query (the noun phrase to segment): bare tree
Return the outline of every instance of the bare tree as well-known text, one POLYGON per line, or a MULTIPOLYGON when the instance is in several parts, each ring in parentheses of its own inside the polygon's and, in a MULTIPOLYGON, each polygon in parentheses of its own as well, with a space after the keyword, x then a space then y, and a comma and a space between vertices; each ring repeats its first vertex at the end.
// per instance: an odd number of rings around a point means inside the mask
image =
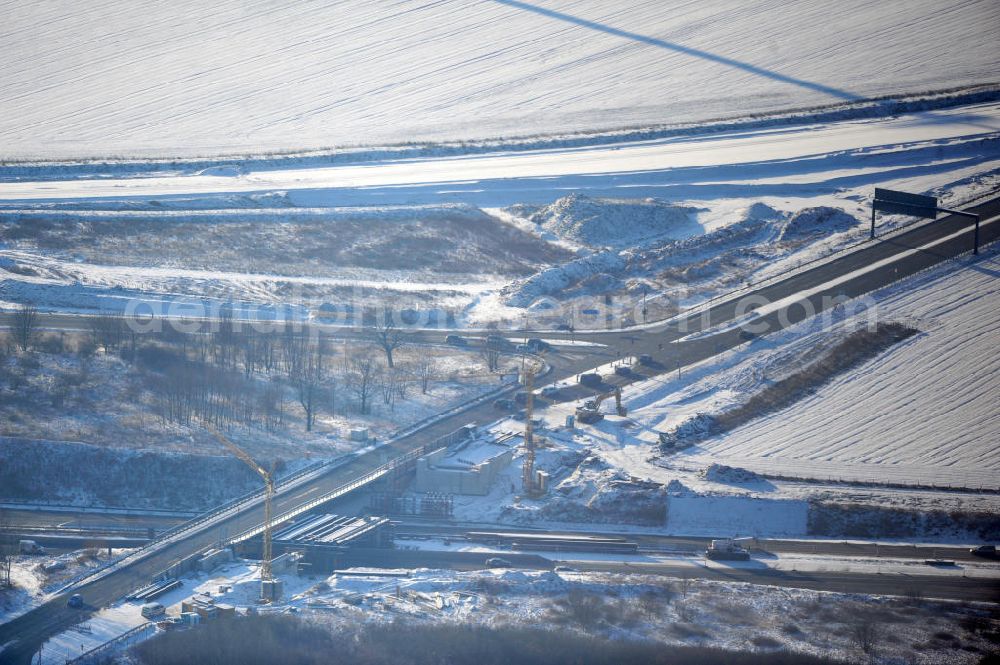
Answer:
POLYGON ((260 406, 265 428, 273 431, 282 423, 284 414, 284 404, 285 396, 281 386, 273 383, 268 383, 260 394, 260 406))
POLYGON ((121 331, 119 325, 118 317, 113 314, 99 314, 88 319, 88 326, 95 344, 107 353, 112 353, 116 351, 121 339, 121 331))
POLYGON ((371 333, 373 340, 384 350, 388 367, 393 369, 394 365, 393 352, 404 344, 405 341, 401 330, 396 325, 390 312, 387 309, 383 314, 381 320, 377 319, 371 333))
POLYGON ((414 369, 414 373, 420 383, 422 394, 427 394, 430 382, 434 374, 434 364, 432 359, 425 354, 421 354, 416 363, 414 369))
POLYGON ((859 616, 851 628, 851 634, 858 648, 864 653, 870 655, 874 653, 879 637, 880 628, 877 621, 871 616, 859 616))
POLYGON ((379 373, 378 380, 378 386, 380 390, 383 402, 387 406, 393 411, 394 405, 397 394, 397 382, 398 378, 396 370, 388 369, 379 373))
POLYGON ((490 372, 494 372, 499 368, 502 349, 500 341, 491 337, 484 340, 481 349, 481 353, 485 361, 490 372))
POLYGON ((0 587, 8 587, 12 586, 11 579, 11 572, 14 559, 17 552, 13 537, 10 533, 9 522, 2 508, 0 508, 0 587))
POLYGON ((370 402, 376 387, 379 370, 378 364, 371 358, 356 358, 351 361, 351 368, 347 375, 347 386, 357 399, 360 414, 367 414, 370 409, 370 402))
POLYGON ((33 305, 27 304, 21 304, 14 312, 12 316, 12 332, 15 343, 22 352, 27 352, 32 346, 38 331, 38 311, 33 305))
POLYGON ((326 343, 325 338, 320 337, 311 351, 305 355, 304 362, 300 364, 294 376, 297 398, 304 411, 306 420, 306 432, 311 431, 313 426, 317 409, 321 400, 322 388, 320 384, 322 379, 326 343))
POLYGON ((303 357, 305 353, 306 341, 305 336, 298 335, 291 324, 287 323, 282 330, 281 338, 283 357, 285 366, 285 370, 289 375, 293 375, 299 372, 303 357))

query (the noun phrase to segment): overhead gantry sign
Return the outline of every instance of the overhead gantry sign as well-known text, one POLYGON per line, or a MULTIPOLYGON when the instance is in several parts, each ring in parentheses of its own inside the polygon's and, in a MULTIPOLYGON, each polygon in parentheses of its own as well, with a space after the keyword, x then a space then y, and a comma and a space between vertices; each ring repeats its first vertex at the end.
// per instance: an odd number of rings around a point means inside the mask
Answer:
POLYGON ((931 219, 936 219, 938 213, 942 212, 967 217, 973 218, 975 223, 973 253, 978 255, 979 241, 979 229, 980 215, 952 209, 939 208, 937 197, 922 195, 876 187, 872 207, 871 229, 870 238, 875 239, 875 230, 876 212, 895 214, 902 214, 931 219))

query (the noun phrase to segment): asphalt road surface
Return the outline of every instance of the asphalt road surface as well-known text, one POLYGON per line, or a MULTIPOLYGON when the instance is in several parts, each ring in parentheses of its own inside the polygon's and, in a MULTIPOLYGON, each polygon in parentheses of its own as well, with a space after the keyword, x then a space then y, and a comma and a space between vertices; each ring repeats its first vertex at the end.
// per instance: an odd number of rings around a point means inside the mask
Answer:
MULTIPOLYGON (((798 302, 810 301, 813 313, 822 311, 823 297, 858 296, 970 250, 972 241, 971 225, 966 218, 947 216, 937 221, 895 236, 886 241, 869 244, 854 252, 753 292, 758 301, 777 302, 804 292, 809 294, 789 302, 759 320, 773 331, 797 322, 809 314, 798 302), (933 241, 963 232, 930 248, 921 249, 933 241)), ((739 329, 727 330, 667 346, 669 342, 730 320, 739 313, 741 298, 731 298, 715 304, 707 313, 686 320, 686 329, 676 322, 650 329, 602 333, 594 338, 632 354, 649 353, 662 363, 664 371, 672 370, 678 362, 685 366, 746 342, 739 329)), ((234 534, 262 523, 263 506, 256 504, 237 515, 161 549, 119 571, 76 589, 93 608, 110 604, 171 565, 218 542, 221 532, 234 534)), ((385 461, 385 455, 401 454, 424 445, 468 423, 488 424, 500 415, 489 403, 478 405, 434 423, 393 443, 390 451, 380 450, 357 458, 350 463, 275 498, 275 514, 281 514, 371 470, 385 461)), ((91 610, 75 610, 65 607, 66 593, 0 627, 0 662, 26 663, 47 638, 87 618, 91 610)), ((608 351, 581 346, 547 355, 553 371, 539 384, 571 377, 608 361, 608 351)), ((990 243, 1000 235, 1000 223, 994 223, 1000 213, 1000 199, 993 199, 969 210, 983 215, 981 242, 990 243)), ((79 329, 81 317, 46 318, 45 325, 60 325, 63 320, 79 329)), ((944 583, 957 588, 964 583, 950 580, 944 583)), ((920 585, 930 582, 921 576, 920 585)), ((876 590, 866 584, 868 592, 876 590)))
MULTIPOLYGON (((399 537, 411 534, 420 537, 462 537, 471 532, 522 533, 541 534, 553 537, 569 536, 573 537, 586 536, 620 538, 637 543, 640 549, 682 553, 704 553, 712 538, 707 537, 675 536, 643 533, 617 532, 612 529, 577 531, 491 524, 468 524, 456 525, 431 521, 406 519, 395 528, 399 537)), ((765 538, 755 538, 753 546, 754 550, 784 554, 804 554, 821 556, 860 557, 871 559, 942 559, 982 563, 988 560, 972 555, 968 547, 950 545, 883 543, 831 540, 804 540, 765 538)))

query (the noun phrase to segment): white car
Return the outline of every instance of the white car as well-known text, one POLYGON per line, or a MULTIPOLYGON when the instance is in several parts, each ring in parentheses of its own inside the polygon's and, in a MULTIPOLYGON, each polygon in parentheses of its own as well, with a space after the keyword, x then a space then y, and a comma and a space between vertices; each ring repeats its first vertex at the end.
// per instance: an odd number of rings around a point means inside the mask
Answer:
POLYGON ((149 602, 142 605, 141 614, 144 618, 153 618, 165 614, 165 608, 161 603, 155 602, 149 602))

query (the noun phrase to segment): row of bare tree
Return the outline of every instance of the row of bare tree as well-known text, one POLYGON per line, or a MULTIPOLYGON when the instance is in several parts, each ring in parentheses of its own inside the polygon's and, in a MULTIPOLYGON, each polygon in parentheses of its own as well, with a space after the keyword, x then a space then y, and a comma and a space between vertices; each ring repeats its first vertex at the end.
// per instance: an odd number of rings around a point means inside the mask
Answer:
MULTIPOLYGON (((407 343, 403 333, 387 316, 368 329, 367 344, 348 349, 346 343, 339 362, 327 336, 302 334, 291 325, 277 327, 276 332, 261 332, 225 313, 206 330, 190 329, 182 332, 170 325, 157 332, 141 332, 144 323, 116 313, 88 317, 89 348, 117 355, 141 367, 158 415, 166 422, 187 425, 199 420, 221 427, 236 425, 273 430, 284 425, 290 400, 301 406, 305 430, 311 431, 319 413, 333 414, 350 409, 366 416, 377 401, 390 410, 415 386, 425 395, 436 375, 433 360, 423 353, 410 363, 400 364, 393 354, 407 343), (372 345, 384 352, 384 363, 371 355, 372 345)), ((23 305, 12 314, 12 339, 24 353, 39 345, 39 313, 33 306, 23 305)), ((491 371, 499 367, 499 350, 488 345, 483 352, 491 371)))

